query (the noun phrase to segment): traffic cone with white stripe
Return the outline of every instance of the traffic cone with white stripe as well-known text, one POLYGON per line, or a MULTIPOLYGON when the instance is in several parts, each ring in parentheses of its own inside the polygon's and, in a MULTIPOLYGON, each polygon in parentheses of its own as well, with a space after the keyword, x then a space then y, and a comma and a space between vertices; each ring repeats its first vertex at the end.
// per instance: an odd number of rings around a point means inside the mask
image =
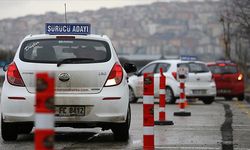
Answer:
POLYGON ((36 76, 37 80, 36 81, 36 92, 35 119, 35 150, 53 150, 54 148, 54 133, 55 135, 54 128, 54 111, 55 113, 54 104, 54 84, 55 86, 54 78, 49 76, 47 73, 38 73, 36 76))
POLYGON ((174 116, 191 116, 191 112, 186 112, 185 109, 186 104, 184 103, 187 103, 185 93, 185 85, 184 81, 181 80, 180 83, 180 96, 179 103, 180 111, 178 112, 174 112, 174 116))
POLYGON ((172 125, 174 124, 173 121, 167 120, 166 121, 167 115, 166 111, 165 113, 166 100, 165 102, 166 95, 165 88, 166 82, 166 78, 163 73, 163 69, 161 67, 160 70, 160 78, 159 93, 159 121, 155 121, 155 125, 172 125))
POLYGON ((154 74, 152 73, 145 73, 144 76, 144 85, 143 104, 143 149, 146 150, 153 150, 154 148, 154 74))

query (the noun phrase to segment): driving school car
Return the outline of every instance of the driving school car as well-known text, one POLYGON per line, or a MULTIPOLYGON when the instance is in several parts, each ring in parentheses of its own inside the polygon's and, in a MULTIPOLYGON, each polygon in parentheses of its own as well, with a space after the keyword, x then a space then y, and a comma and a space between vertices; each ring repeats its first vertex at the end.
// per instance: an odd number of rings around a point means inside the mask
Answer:
POLYGON ((166 88, 165 87, 166 95, 166 102, 171 103, 175 103, 179 97, 180 93, 180 89, 179 87, 180 83, 177 76, 177 69, 179 65, 186 67, 189 71, 188 76, 185 83, 185 93, 188 98, 198 98, 203 101, 203 103, 207 104, 211 104, 214 100, 216 95, 216 87, 211 73, 203 62, 197 61, 189 61, 185 59, 181 60, 182 59, 177 59, 173 60, 159 60, 151 62, 145 66, 135 74, 129 77, 130 97, 130 102, 135 102, 143 96, 143 74, 149 72, 154 73, 154 91, 155 97, 159 97, 159 78, 160 74, 159 71, 161 67, 166 77, 166 84, 165 82, 166 88))
MULTIPOLYGON (((120 63, 110 40, 107 36, 93 35, 88 32, 80 33, 82 30, 76 33, 68 30, 54 30, 50 30, 48 34, 34 35, 29 35, 24 38, 16 52, 13 62, 6 68, 6 78, 3 85, 1 99, 1 116, 2 138, 6 141, 17 140, 18 134, 25 133, 30 133, 33 127, 35 98, 36 93, 35 86, 35 73, 46 72, 54 74, 55 80, 55 122, 56 126, 83 127, 100 127, 104 129, 112 129, 115 140, 128 140, 131 115, 129 103, 129 89, 126 79, 127 75, 125 71, 130 72, 136 69, 133 65, 127 64, 123 68, 120 63)), ((46 24, 51 26, 66 26, 72 29, 75 24, 46 24)), ((79 23, 78 26, 86 26, 84 29, 91 26, 79 23)))

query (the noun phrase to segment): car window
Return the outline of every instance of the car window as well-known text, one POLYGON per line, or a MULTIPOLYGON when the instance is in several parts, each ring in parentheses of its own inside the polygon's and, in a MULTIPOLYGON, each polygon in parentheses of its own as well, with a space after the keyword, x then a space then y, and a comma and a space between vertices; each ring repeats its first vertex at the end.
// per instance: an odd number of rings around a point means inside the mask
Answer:
POLYGON ((170 64, 164 63, 159 63, 156 68, 156 71, 154 72, 159 73, 160 72, 160 68, 164 69, 163 70, 163 72, 167 72, 170 66, 170 64))
MULTIPOLYGON (((92 40, 72 39, 68 40, 56 39, 42 39, 40 40, 33 40, 24 42, 21 47, 20 55, 20 59, 24 61, 30 62, 49 63, 56 63, 61 60, 65 59, 74 58, 87 58, 91 59, 91 62, 104 62, 109 60, 111 56, 110 51, 109 44, 103 41, 92 40)), ((76 61, 79 63, 84 63, 84 61, 76 61)))
POLYGON ((140 73, 141 75, 145 73, 154 72, 156 65, 157 64, 152 64, 144 68, 143 67, 143 71, 142 69, 140 73))
POLYGON ((6 62, 4 61, 0 61, 0 67, 4 67, 6 64, 6 62))
POLYGON ((202 73, 209 72, 209 70, 205 64, 193 62, 189 62, 191 63, 181 63, 177 65, 182 66, 184 66, 188 68, 189 69, 189 73, 202 73))
POLYGON ((238 72, 238 70, 236 66, 231 66, 227 65, 223 66, 212 65, 214 66, 209 66, 209 68, 213 74, 234 74, 238 72))

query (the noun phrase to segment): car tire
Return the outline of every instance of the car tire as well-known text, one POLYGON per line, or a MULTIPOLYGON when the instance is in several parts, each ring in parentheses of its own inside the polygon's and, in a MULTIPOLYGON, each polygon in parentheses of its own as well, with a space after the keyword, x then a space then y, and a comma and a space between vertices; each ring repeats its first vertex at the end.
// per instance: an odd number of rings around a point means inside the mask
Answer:
POLYGON ((237 97, 238 99, 238 101, 243 101, 245 97, 244 98, 244 94, 241 95, 237 97))
POLYGON ((131 109, 129 104, 128 110, 126 122, 122 124, 116 125, 112 128, 112 130, 114 137, 115 141, 128 141, 129 137, 129 131, 131 119, 131 109))
POLYGON ((212 98, 206 98, 202 100, 204 104, 208 105, 213 103, 215 98, 214 97, 212 98))
POLYGON ((173 89, 172 91, 171 87, 166 87, 165 92, 166 90, 166 103, 171 104, 175 104, 176 100, 175 96, 174 98, 173 89))
POLYGON ((4 122, 2 116, 1 119, 1 131, 2 139, 5 141, 13 141, 17 140, 18 134, 18 132, 16 124, 12 123, 6 123, 4 122))
POLYGON ((135 103, 139 100, 138 99, 135 95, 133 90, 130 86, 129 89, 129 102, 131 103, 135 103))
POLYGON ((230 96, 224 98, 226 99, 224 100, 228 101, 232 101, 232 98, 234 97, 228 97, 230 96))
POLYGON ((24 134, 28 134, 31 133, 31 132, 33 128, 33 124, 26 124, 18 126, 18 133, 24 134))

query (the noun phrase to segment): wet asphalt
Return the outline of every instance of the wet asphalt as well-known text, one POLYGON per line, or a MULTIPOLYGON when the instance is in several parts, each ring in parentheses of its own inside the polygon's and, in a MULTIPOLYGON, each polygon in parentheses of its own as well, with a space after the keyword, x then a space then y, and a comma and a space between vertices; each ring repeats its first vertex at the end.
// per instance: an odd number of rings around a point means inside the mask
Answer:
MULTIPOLYGON (((230 101, 226 101, 223 99, 218 99, 212 105, 205 105, 199 101, 191 102, 185 110, 192 113, 190 117, 177 117, 172 114, 179 111, 178 105, 166 105, 167 119, 173 121, 175 125, 156 126, 154 127, 155 139, 155 149, 178 150, 232 150, 230 149, 239 150, 250 150, 250 104, 244 101, 239 103, 237 100, 230 101)), ((132 119, 130 131, 130 138, 128 142, 118 142, 114 141, 111 130, 103 131, 99 128, 89 129, 57 128, 56 127, 55 145, 55 149, 62 150, 77 150, 84 149, 88 150, 103 149, 142 149, 143 143, 143 106, 140 99, 139 103, 131 104, 132 114, 132 119)), ((27 150, 34 149, 33 139, 34 135, 32 131, 32 134, 19 136, 17 141, 13 142, 5 142, 0 139, 0 150, 27 150)), ((155 104, 155 120, 158 120, 158 104, 155 104)))

